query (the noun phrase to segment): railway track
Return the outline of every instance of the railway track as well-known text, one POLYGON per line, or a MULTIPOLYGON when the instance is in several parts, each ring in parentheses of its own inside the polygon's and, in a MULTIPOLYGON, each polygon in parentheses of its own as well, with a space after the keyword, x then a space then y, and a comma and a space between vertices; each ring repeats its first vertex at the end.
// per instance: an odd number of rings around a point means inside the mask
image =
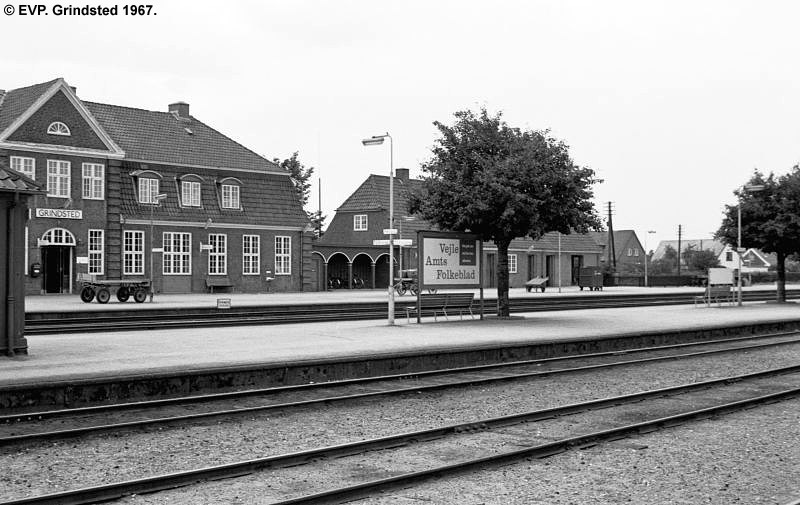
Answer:
POLYGON ((800 331, 764 335, 729 338, 690 344, 683 344, 563 357, 448 369, 290 386, 87 407, 4 415, 0 416, 0 446, 40 440, 49 440, 180 423, 194 422, 212 418, 229 417, 349 401, 417 393, 452 388, 484 385, 501 382, 595 371, 600 369, 650 364, 661 361, 686 359, 724 353, 739 352, 800 344, 800 331), (236 402, 246 398, 244 406, 236 402))
POLYGON ((585 447, 735 412, 760 405, 797 398, 800 394, 800 364, 738 375, 565 405, 402 433, 348 443, 271 456, 56 493, 6 501, 5 504, 75 504, 90 503, 195 484, 199 482, 257 473, 262 481, 267 471, 271 480, 279 482, 305 475, 313 474, 323 482, 344 482, 340 487, 315 490, 313 485, 271 491, 270 502, 285 505, 292 504, 331 503, 362 498, 427 480, 515 462, 527 458, 544 458, 578 447, 585 447), (373 472, 364 473, 355 469, 367 459, 367 466, 384 468, 383 476, 376 479, 373 472), (457 439, 459 449, 457 454, 445 449, 457 439), (297 489, 309 489, 301 494, 297 489))
MULTIPOLYGON (((358 303, 334 303, 278 305, 269 305, 254 307, 237 307, 221 310, 215 308, 159 309, 142 309, 48 313, 26 313, 25 333, 29 335, 61 333, 167 329, 243 325, 260 325, 315 322, 380 319, 386 317, 386 304, 382 302, 362 302, 358 303)), ((664 294, 614 295, 512 298, 510 310, 515 313, 566 310, 688 304, 693 303, 697 293, 684 293, 664 294)), ((770 291, 745 291, 742 299, 749 302, 773 300, 775 294, 770 291)), ((396 305, 396 318, 406 317, 404 307, 415 303, 413 299, 398 299, 396 305)), ((800 290, 786 290, 787 299, 800 299, 800 290)), ((485 305, 489 313, 496 303, 496 299, 485 299, 485 305)), ((434 314, 423 311, 422 317, 430 317, 434 314)))

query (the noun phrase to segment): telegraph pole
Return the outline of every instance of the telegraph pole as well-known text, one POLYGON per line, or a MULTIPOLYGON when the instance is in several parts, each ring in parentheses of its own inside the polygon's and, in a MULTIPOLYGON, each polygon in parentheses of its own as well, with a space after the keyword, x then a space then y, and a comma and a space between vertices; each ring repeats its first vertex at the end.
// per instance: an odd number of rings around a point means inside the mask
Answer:
POLYGON ((680 276, 681 272, 681 245, 682 231, 682 227, 680 224, 678 227, 678 239, 677 262, 677 275, 680 276))
POLYGON ((608 238, 609 250, 608 248, 609 256, 609 265, 612 265, 615 270, 616 268, 616 255, 614 237, 613 231, 612 212, 612 201, 607 202, 608 222, 608 238))

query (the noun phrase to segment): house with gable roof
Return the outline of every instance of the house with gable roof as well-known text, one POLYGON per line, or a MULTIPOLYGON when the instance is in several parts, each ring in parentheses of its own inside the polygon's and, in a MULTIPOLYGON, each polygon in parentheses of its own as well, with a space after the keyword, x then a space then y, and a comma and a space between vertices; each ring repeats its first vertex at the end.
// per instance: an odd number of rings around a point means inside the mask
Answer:
POLYGON ((84 101, 64 79, 60 79, 0 93, 0 166, 17 170, 46 188, 46 194, 33 197, 31 217, 26 228, 26 293, 76 293, 79 278, 152 280, 155 292, 206 292, 210 287, 246 292, 307 290, 312 279, 308 257, 312 235, 307 217, 294 193, 288 172, 192 116, 185 102, 171 103, 165 112, 84 101), (38 266, 41 276, 29 275, 32 264, 38 266))
MULTIPOLYGON (((313 268, 319 275, 317 286, 325 286, 329 279, 342 279, 344 288, 353 287, 352 279, 361 279, 367 288, 384 288, 388 285, 389 271, 389 259, 388 246, 373 246, 373 240, 387 239, 382 230, 389 228, 389 176, 371 174, 340 206, 323 236, 315 243, 312 254, 313 268)), ((536 276, 548 277, 547 286, 578 284, 579 268, 586 266, 599 266, 603 249, 587 234, 560 235, 552 232, 536 240, 522 238, 513 240, 509 247, 509 287, 523 287, 528 280, 536 276)), ((408 193, 422 181, 409 178, 409 169, 400 168, 396 170, 394 185, 394 228, 398 230, 397 238, 412 240, 409 247, 394 247, 394 275, 398 276, 399 270, 417 267, 417 231, 434 229, 431 224, 408 213, 408 193)), ((485 287, 495 287, 497 272, 497 248, 490 241, 483 246, 483 278, 485 287)))

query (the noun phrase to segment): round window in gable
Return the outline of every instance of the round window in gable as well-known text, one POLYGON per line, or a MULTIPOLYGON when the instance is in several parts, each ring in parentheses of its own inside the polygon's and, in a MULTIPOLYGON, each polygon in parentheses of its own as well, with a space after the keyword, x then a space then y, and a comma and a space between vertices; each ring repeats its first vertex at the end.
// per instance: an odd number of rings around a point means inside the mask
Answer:
POLYGON ((67 125, 62 122, 57 121, 52 123, 48 126, 47 133, 54 135, 71 136, 71 133, 67 125))

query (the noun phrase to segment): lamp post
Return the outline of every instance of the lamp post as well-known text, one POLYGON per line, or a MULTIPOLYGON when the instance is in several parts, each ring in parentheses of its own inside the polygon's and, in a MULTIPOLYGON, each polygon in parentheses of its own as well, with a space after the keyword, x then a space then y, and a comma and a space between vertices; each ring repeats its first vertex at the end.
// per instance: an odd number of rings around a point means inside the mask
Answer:
POLYGON ((394 298, 393 281, 394 277, 393 270, 394 254, 393 250, 394 246, 392 229, 394 220, 393 211, 394 198, 393 197, 393 140, 389 133, 382 135, 378 135, 362 140, 363 146, 382 145, 385 139, 389 138, 390 150, 389 192, 389 276, 387 290, 388 288, 388 325, 394 325, 394 298))
POLYGON ((647 250, 647 243, 648 235, 656 233, 656 231, 652 230, 648 230, 645 235, 644 250, 644 281, 645 287, 648 287, 648 262, 649 258, 647 250))
POLYGON ((738 197, 737 220, 737 251, 738 265, 737 288, 737 306, 742 307, 742 255, 743 251, 742 244, 742 219, 741 215, 742 195, 745 193, 752 193, 761 191, 765 189, 765 185, 745 185, 741 187, 738 197))
POLYGON ((150 204, 150 234, 149 247, 150 251, 149 256, 149 293, 150 303, 153 302, 154 295, 153 282, 153 250, 154 246, 153 241, 154 228, 153 215, 153 210, 155 206, 160 206, 160 202, 167 198, 167 194, 157 194, 152 197, 150 204))

